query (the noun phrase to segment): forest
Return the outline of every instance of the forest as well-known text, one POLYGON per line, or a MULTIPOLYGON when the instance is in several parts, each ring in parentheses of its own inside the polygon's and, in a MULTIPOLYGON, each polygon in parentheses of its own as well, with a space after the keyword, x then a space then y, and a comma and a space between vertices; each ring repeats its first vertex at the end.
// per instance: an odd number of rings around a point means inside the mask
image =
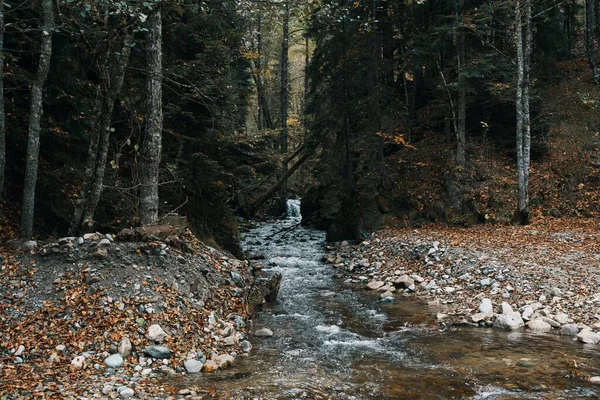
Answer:
MULTIPOLYGON (((108 356, 122 355, 115 368, 138 365, 140 374, 151 366, 136 357, 160 360, 166 344, 185 364, 172 372, 204 371, 229 368, 233 361, 224 349, 238 345, 246 355, 252 347, 245 321, 277 298, 280 283, 286 293, 286 271, 263 275, 276 262, 259 245, 285 241, 288 234, 311 243, 311 232, 324 232, 322 261, 333 265, 339 277, 379 294, 381 302, 421 291, 456 304, 434 314, 439 325, 464 320, 474 325, 521 329, 527 321, 542 321, 556 331, 581 322, 574 335, 591 334, 578 341, 599 343, 593 308, 574 318, 571 307, 593 295, 588 272, 565 278, 535 268, 596 265, 597 219, 600 209, 600 42, 600 0, 13 0, 0 2, 0 296, 0 333, 0 354, 0 382, 12 387, 2 399, 34 396, 36 368, 29 369, 20 385, 14 383, 19 369, 5 369, 2 364, 60 362, 64 340, 81 344, 63 366, 64 378, 48 377, 45 397, 82 395, 66 372, 92 373, 85 350, 108 356), (452 263, 469 258, 519 263, 505 258, 501 242, 518 254, 533 245, 544 261, 530 259, 518 277, 488 275, 485 264, 465 279, 496 307, 490 314, 480 296, 469 310, 458 277, 468 273, 452 263), (542 308, 544 299, 572 297, 569 308, 542 308), (530 273, 532 280, 549 279, 525 289, 514 283, 530 273), (522 317, 524 308, 539 300, 536 317, 522 317), (40 350, 28 359, 16 354, 22 346, 40 350), (135 287, 134 297, 121 298, 120 285, 135 287), (39 312, 57 321, 55 326, 40 325, 39 312), (282 230, 261 237, 261 228, 280 225, 282 230), (150 351, 135 351, 145 340, 153 344, 150 351), (101 325, 105 336, 99 344, 94 333, 101 325), (38 331, 51 330, 38 346, 38 331), (568 252, 581 250, 580 264, 568 252), (570 248, 553 242, 565 236, 570 248), (187 357, 191 348, 203 356, 187 357), (457 301, 442 297, 458 292, 457 301), (451 246, 465 250, 452 256, 451 246), (92 316, 109 309, 101 320, 92 316)), ((155 379, 136 387, 136 392, 159 396, 155 379)), ((126 398, 134 395, 113 382, 108 392, 126 398)), ((181 397, 182 386, 172 382, 169 390, 181 397)), ((447 398, 464 398, 453 391, 447 398)))

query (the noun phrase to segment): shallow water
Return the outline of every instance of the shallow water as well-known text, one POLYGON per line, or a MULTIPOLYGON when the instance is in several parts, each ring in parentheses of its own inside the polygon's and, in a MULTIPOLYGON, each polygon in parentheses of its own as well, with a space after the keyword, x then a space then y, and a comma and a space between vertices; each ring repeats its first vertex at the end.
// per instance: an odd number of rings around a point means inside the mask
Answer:
POLYGON ((523 332, 504 332, 490 329, 456 328, 442 332, 438 330, 434 317, 436 311, 416 300, 399 298, 394 304, 383 304, 377 301, 377 296, 333 278, 334 270, 322 261, 325 233, 300 227, 298 217, 285 220, 262 224, 248 232, 243 243, 246 252, 264 256, 264 273, 283 273, 283 280, 277 304, 264 308, 255 321, 254 328, 268 327, 274 331, 274 337, 265 339, 252 338, 254 348, 248 358, 240 357, 232 369, 215 374, 191 378, 178 382, 180 387, 212 388, 224 398, 247 399, 554 399, 598 398, 598 387, 582 379, 569 376, 575 370, 583 376, 600 375, 598 346, 586 347, 568 338, 547 334, 536 335, 523 332))

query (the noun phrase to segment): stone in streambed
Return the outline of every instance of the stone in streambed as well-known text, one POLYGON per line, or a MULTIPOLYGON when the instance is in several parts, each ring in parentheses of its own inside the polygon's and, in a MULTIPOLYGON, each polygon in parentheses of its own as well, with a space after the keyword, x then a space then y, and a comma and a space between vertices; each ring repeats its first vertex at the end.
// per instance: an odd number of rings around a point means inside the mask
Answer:
POLYGON ((204 365, 203 363, 199 361, 194 359, 190 359, 190 360, 185 361, 184 365, 187 372, 190 373, 197 373, 201 371, 204 365))
POLYGON ((493 306, 491 300, 488 298, 483 298, 481 302, 478 309, 480 313, 482 313, 486 315, 486 316, 490 316, 493 315, 493 306))
POLYGON ((551 331, 552 327, 552 326, 541 319, 535 319, 530 321, 525 325, 532 331, 540 333, 547 332, 551 331))
POLYGON ((561 327, 559 334, 563 335, 568 336, 577 336, 579 332, 579 327, 575 324, 567 324, 561 327))
POLYGON ((594 332, 589 329, 584 329, 577 335, 577 339, 581 342, 587 344, 598 344, 600 341, 600 334, 594 332))
POLYGON ((384 286, 385 284, 384 282, 380 281, 371 281, 366 285, 366 289, 372 290, 376 290, 384 286))
POLYGON ((115 368, 120 368, 123 364, 124 360, 122 355, 117 353, 110 356, 105 359, 104 362, 108 367, 115 368))
POLYGON ((167 335, 160 325, 156 324, 152 324, 154 325, 149 326, 146 332, 146 337, 147 339, 155 342, 162 343, 166 337, 167 335))
POLYGON ((166 359, 171 357, 171 352, 169 348, 162 346, 148 346, 148 347, 144 349, 144 354, 145 354, 150 357, 158 359, 166 359))
POLYGON ((127 357, 131 354, 132 348, 132 344, 129 338, 125 337, 120 341, 120 343, 118 347, 118 351, 123 357, 127 357))
POLYGON ((509 330, 516 330, 521 328, 524 326, 524 322, 521 316, 518 312, 511 312, 513 313, 503 314, 499 315, 493 325, 495 328, 509 330))
POLYGON ((267 328, 263 328, 256 331, 255 331, 254 335, 258 337, 272 337, 273 335, 273 331, 267 328))
POLYGON ((208 360, 204 363, 203 368, 203 372, 208 373, 210 373, 215 371, 218 369, 218 365, 213 361, 212 360, 208 360))

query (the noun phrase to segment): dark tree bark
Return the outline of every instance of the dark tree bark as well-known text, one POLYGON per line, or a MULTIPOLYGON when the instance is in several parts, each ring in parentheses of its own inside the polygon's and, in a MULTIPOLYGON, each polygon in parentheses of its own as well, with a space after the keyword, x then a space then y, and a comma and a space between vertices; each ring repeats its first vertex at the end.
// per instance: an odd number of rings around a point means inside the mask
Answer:
POLYGON ((162 27, 161 12, 159 11, 148 18, 148 39, 146 52, 148 69, 145 132, 145 139, 142 147, 140 169, 140 217, 143 225, 155 224, 158 220, 158 213, 159 195, 158 191, 159 177, 159 165, 161 160, 163 119, 162 104, 162 27))
POLYGON ((594 0, 586 0, 585 5, 586 5, 585 14, 586 21, 585 34, 586 53, 592 72, 592 77, 596 83, 600 83, 600 70, 597 63, 596 54, 595 38, 596 26, 596 13, 594 0))
POLYGON ((31 238, 33 231, 34 208, 35 202, 35 192, 37 180, 38 167, 40 143, 41 119, 43 112, 43 90, 49 70, 52 52, 52 38, 54 27, 54 19, 53 0, 42 0, 43 25, 42 30, 41 51, 38 68, 31 90, 31 105, 29 119, 27 152, 26 155, 26 165, 21 222, 21 234, 23 238, 31 238))
POLYGON ((4 185, 6 158, 6 133, 4 95, 4 78, 3 80, 4 73, 4 2, 0 0, 0 199, 4 193, 3 189, 4 185))
POLYGON ((530 155, 531 140, 530 133, 530 108, 529 103, 530 69, 532 46, 532 13, 530 0, 524 0, 523 6, 525 13, 524 21, 521 9, 521 1, 517 2, 515 18, 517 57, 517 78, 516 111, 517 119, 516 123, 518 186, 518 207, 517 214, 520 224, 529 224, 529 193, 528 189, 529 183, 530 155))
POLYGON ((106 49, 104 65, 98 66, 101 79, 95 101, 94 112, 91 128, 87 162, 85 173, 85 180, 74 213, 69 230, 69 234, 73 235, 84 229, 92 227, 95 212, 103 190, 103 182, 108 152, 112 118, 115 101, 122 88, 133 41, 132 35, 127 32, 124 36, 120 52, 115 54, 115 49, 110 46, 106 49))
POLYGON ((259 12, 257 24, 257 54, 258 56, 256 62, 256 76, 255 80, 257 89, 258 117, 258 130, 262 131, 264 127, 264 122, 263 103, 264 95, 262 81, 262 17, 259 12))
POLYGON ((464 8, 464 0, 456 0, 456 15, 457 33, 456 37, 458 73, 458 88, 457 121, 457 129, 456 136, 457 142, 456 163, 458 167, 464 168, 466 164, 466 85, 463 71, 465 64, 465 34, 460 22, 461 14, 464 8))
MULTIPOLYGON (((289 0, 285 0, 285 11, 283 23, 283 32, 281 58, 281 89, 280 93, 281 113, 280 150, 282 154, 286 154, 288 150, 288 129, 287 124, 289 104, 289 94, 288 90, 289 76, 288 70, 289 56, 289 34, 290 12, 290 7, 289 0)), ((284 174, 285 172, 286 166, 284 166, 284 174)))

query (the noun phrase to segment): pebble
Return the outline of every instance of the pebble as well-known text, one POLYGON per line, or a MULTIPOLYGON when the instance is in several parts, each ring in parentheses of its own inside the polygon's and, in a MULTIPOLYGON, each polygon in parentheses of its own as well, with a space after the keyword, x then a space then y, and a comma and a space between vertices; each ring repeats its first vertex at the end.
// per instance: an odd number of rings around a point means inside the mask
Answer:
POLYGON ((78 369, 79 369, 83 368, 85 360, 85 357, 81 356, 76 356, 78 357, 73 358, 71 362, 71 365, 78 369))
POLYGON ((548 332, 552 330, 552 326, 541 319, 535 319, 528 322, 527 321, 526 327, 535 332, 543 333, 544 332, 548 332))
POLYGON ((166 337, 167 335, 160 325, 156 324, 152 324, 154 325, 149 326, 146 332, 146 338, 151 341, 157 342, 158 343, 162 343, 166 337))
POLYGON ((22 345, 18 346, 18 347, 16 351, 15 350, 14 356, 21 356, 23 353, 25 349, 26 348, 22 345))
POLYGON ((185 368, 188 373, 197 373, 201 371, 204 365, 203 363, 199 361, 194 359, 189 359, 191 360, 187 360, 183 363, 185 368))
POLYGON ((587 344, 598 344, 599 341, 600 343, 600 334, 592 331, 588 329, 584 329, 577 334, 577 339, 581 342, 587 344))
POLYGON ((203 368, 203 372, 209 373, 212 372, 216 371, 218 369, 218 365, 213 361, 211 360, 207 360, 204 364, 203 368))
POLYGON ((273 331, 267 328, 263 328, 256 331, 255 331, 254 335, 258 337, 272 337, 273 335, 273 331))
POLYGON ((576 336, 579 332, 579 327, 575 324, 567 324, 563 326, 562 327, 559 332, 561 335, 570 336, 576 336))
POLYGON ((366 286, 367 289, 372 290, 376 290, 384 286, 385 284, 384 282, 380 281, 370 281, 366 286))
POLYGON ((133 397, 135 393, 133 389, 129 388, 125 388, 119 391, 120 396, 124 398, 128 398, 133 397))
POLYGON ((120 342, 118 349, 118 351, 123 357, 127 357, 131 354, 132 348, 132 344, 129 338, 125 337, 123 337, 120 342))
POLYGON ((491 300, 488 298, 484 298, 481 302, 478 309, 480 313, 482 313, 486 315, 492 315, 493 313, 493 306, 491 300))
POLYGON ((508 330, 516 330, 521 328, 524 326, 524 322, 521 316, 518 312, 514 312, 507 314, 502 314, 497 317, 493 325, 496 328, 508 330))
POLYGON ((122 355, 118 353, 110 356, 105 359, 104 362, 108 367, 115 368, 120 368, 123 364, 124 360, 122 355))
POLYGON ((250 352, 252 348, 252 344, 247 340, 243 340, 241 344, 241 348, 244 353, 248 353, 250 352))
POLYGON ((227 354, 224 354, 217 357, 216 357, 215 361, 219 368, 224 369, 232 365, 234 365, 233 364, 235 360, 231 355, 227 354))
POLYGON ((171 357, 171 351, 169 348, 162 346, 149 346, 144 349, 144 354, 145 354, 150 357, 158 359, 166 359, 171 357))

